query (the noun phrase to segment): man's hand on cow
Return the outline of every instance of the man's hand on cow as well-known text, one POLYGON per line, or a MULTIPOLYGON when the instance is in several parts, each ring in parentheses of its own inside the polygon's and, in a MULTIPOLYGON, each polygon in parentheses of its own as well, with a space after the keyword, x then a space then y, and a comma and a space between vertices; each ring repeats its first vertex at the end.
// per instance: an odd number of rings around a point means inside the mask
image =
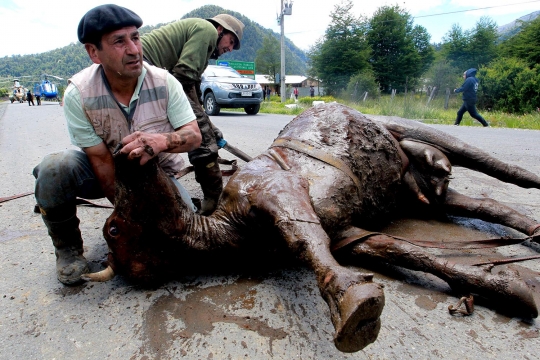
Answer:
POLYGON ((140 158, 140 164, 143 165, 145 164, 159 153, 166 148, 166 138, 163 134, 155 133, 146 133, 138 131, 125 137, 122 141, 123 147, 120 152, 128 155, 128 159, 140 158))

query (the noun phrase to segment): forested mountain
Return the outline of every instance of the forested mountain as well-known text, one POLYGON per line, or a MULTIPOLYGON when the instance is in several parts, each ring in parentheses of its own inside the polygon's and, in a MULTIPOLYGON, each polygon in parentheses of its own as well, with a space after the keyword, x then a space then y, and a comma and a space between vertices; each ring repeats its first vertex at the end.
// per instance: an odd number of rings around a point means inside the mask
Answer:
POLYGON ((531 22, 536 19, 540 15, 540 11, 536 11, 521 17, 509 23, 498 27, 499 41, 503 41, 508 39, 515 35, 521 31, 524 25, 531 22))
MULTIPOLYGON (((49 74, 68 78, 91 64, 83 45, 79 43, 73 43, 64 47, 38 54, 6 56, 0 59, 0 78, 29 76, 33 74, 32 82, 38 79, 41 74, 49 74)), ((278 38, 281 36, 269 29, 264 28, 241 14, 236 12, 227 10, 217 6, 207 5, 186 14, 182 18, 192 17, 209 18, 221 13, 227 13, 236 17, 246 25, 240 50, 227 54, 219 59, 226 59, 244 61, 255 61, 256 52, 262 47, 263 39, 268 33, 278 38)), ((306 71, 306 54, 293 44, 290 40, 286 39, 287 73, 304 75, 306 71)), ((140 28, 141 35, 166 24, 159 24, 154 26, 144 26, 140 28)), ((25 78, 21 78, 21 82, 25 83, 25 78)), ((3 83, 0 87, 5 87, 3 83)))

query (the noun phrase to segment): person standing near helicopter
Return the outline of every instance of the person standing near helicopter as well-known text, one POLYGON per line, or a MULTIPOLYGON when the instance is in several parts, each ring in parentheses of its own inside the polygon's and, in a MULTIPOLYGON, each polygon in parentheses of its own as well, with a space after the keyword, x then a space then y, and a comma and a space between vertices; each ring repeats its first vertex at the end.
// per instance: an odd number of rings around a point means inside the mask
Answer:
POLYGON ((239 49, 243 34, 244 24, 236 18, 227 14, 220 14, 210 19, 192 18, 179 20, 154 30, 141 37, 144 53, 144 60, 154 66, 168 70, 182 85, 195 115, 203 138, 201 146, 197 149, 188 153, 189 160, 194 167, 196 180, 200 185, 204 196, 200 212, 204 215, 210 215, 215 209, 223 188, 222 175, 217 160, 220 141, 223 142, 223 135, 219 129, 213 125, 201 104, 201 94, 200 87, 202 75, 207 66, 210 59, 216 59, 225 53, 239 49))
POLYGON ((33 99, 33 96, 30 90, 29 89, 26 95, 29 106, 35 106, 33 99))

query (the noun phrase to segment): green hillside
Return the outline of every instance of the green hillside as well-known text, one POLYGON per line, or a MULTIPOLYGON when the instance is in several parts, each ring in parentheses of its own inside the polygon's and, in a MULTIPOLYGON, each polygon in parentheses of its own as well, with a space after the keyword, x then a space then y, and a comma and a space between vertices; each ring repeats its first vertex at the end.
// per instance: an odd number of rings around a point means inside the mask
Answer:
MULTIPOLYGON (((9 87, 10 83, 5 83, 8 77, 20 77, 22 83, 26 86, 38 80, 41 74, 49 74, 61 77, 66 79, 91 64, 83 45, 79 43, 73 43, 64 47, 38 54, 6 56, 0 59, 0 87, 9 87)), ((279 39, 280 35, 253 22, 241 14, 236 12, 227 10, 217 6, 209 5, 204 6, 184 15, 182 18, 192 17, 209 18, 221 13, 228 13, 240 19, 246 26, 242 43, 241 49, 227 54, 219 59, 226 59, 244 61, 254 61, 257 52, 262 46, 264 37, 270 33, 279 39)), ((287 73, 304 75, 306 71, 306 54, 286 38, 287 73)), ((140 28, 141 35, 166 24, 159 24, 154 26, 144 26, 140 28)))

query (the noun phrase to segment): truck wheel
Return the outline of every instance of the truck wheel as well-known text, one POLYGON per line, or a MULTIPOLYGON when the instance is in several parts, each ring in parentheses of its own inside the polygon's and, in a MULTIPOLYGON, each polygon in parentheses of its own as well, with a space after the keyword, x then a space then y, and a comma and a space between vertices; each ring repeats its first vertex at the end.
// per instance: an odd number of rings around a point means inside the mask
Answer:
POLYGON ((255 104, 257 105, 250 105, 244 108, 245 112, 249 115, 254 115, 258 113, 260 109, 260 104, 255 104))
POLYGON ((220 107, 217 103, 214 94, 210 92, 205 95, 204 104, 205 112, 209 115, 218 115, 220 111, 220 107))

